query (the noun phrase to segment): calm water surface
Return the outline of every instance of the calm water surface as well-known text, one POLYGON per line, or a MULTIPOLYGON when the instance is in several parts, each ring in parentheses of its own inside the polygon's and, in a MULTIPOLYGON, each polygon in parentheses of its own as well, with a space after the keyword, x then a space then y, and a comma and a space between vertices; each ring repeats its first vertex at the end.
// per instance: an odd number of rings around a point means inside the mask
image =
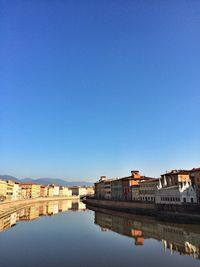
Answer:
POLYGON ((0 266, 5 267, 23 267, 70 266, 68 267, 79 266, 95 267, 104 266, 121 267, 126 266, 155 267, 159 266, 166 267, 192 267, 200 266, 200 225, 179 225, 156 221, 152 218, 100 210, 93 211, 85 208, 84 204, 80 202, 68 201, 54 201, 47 203, 39 204, 23 209, 4 218, 0 219, 0 266))

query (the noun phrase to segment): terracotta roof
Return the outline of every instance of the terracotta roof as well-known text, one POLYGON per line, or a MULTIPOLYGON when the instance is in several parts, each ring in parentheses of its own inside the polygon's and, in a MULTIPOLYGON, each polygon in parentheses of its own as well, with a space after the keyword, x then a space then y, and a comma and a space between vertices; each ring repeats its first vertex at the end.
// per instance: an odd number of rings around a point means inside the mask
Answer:
POLYGON ((24 182, 26 183, 21 183, 21 185, 37 185, 42 186, 40 184, 29 182, 24 182))

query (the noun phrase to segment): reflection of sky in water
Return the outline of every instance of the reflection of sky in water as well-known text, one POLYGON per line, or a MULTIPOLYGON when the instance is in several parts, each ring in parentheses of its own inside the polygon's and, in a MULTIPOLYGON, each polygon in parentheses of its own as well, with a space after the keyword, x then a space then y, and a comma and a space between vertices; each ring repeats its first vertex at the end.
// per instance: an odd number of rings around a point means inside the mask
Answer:
POLYGON ((132 218, 100 213, 87 210, 84 212, 76 212, 79 210, 85 210, 82 202, 61 202, 55 201, 48 204, 35 205, 26 209, 23 209, 17 213, 13 213, 10 217, 5 219, 4 223, 8 226, 9 230, 0 232, 0 246, 1 256, 0 261, 2 267, 12 266, 19 267, 73 266, 83 266, 92 267, 113 266, 115 267, 132 266, 172 267, 170 266, 193 267, 200 266, 200 261, 192 256, 181 256, 180 253, 185 254, 191 254, 192 249, 196 250, 194 254, 199 251, 200 243, 200 230, 198 225, 178 225, 161 222, 156 222, 148 219, 132 218))

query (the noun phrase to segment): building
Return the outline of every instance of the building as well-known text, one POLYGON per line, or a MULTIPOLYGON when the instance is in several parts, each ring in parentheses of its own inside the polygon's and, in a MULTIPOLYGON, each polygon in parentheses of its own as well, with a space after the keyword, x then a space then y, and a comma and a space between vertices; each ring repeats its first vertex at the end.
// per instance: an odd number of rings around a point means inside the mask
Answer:
POLYGON ((123 198, 122 183, 122 179, 116 179, 112 181, 111 186, 111 198, 114 200, 122 200, 123 198))
POLYGON ((40 197, 47 197, 47 186, 41 185, 40 188, 40 197))
POLYGON ((72 192, 68 187, 60 186, 59 189, 59 196, 62 196, 60 197, 65 196, 67 197, 72 196, 72 192))
POLYGON ((81 196, 79 197, 83 196, 86 196, 87 195, 87 191, 86 187, 76 186, 72 186, 74 187, 69 187, 69 188, 72 192, 72 196, 81 196))
POLYGON ((192 180, 192 185, 193 185, 196 191, 198 203, 200 203, 200 168, 193 168, 193 169, 189 171, 191 182, 192 180))
POLYGON ((3 180, 0 180, 0 201, 1 201, 5 200, 7 192, 7 182, 3 180))
POLYGON ((124 200, 132 200, 132 186, 138 185, 139 182, 143 179, 144 179, 144 176, 141 176, 138 170, 133 170, 135 171, 131 171, 131 176, 126 177, 122 178, 121 177, 122 183, 122 195, 123 193, 122 198, 124 200))
POLYGON ((105 197, 104 185, 104 181, 108 179, 107 178, 106 176, 101 176, 98 182, 95 183, 95 198, 98 199, 104 199, 105 197))
POLYGON ((111 182, 114 180, 112 179, 107 179, 107 177, 105 176, 101 176, 99 181, 95 183, 95 198, 100 199, 111 199, 111 182))
POLYGON ((20 184, 14 181, 8 180, 7 182, 6 180, 7 186, 6 198, 9 200, 14 200, 21 199, 21 189, 20 184))
POLYGON ((126 177, 115 179, 107 179, 106 176, 101 176, 100 180, 99 181, 95 183, 95 198, 99 199, 103 199, 124 200, 132 200, 132 191, 133 186, 137 186, 141 181, 150 179, 149 177, 143 176, 140 175, 139 171, 135 170, 131 171, 131 175, 126 177))
POLYGON ((54 185, 54 196, 59 196, 59 186, 58 185, 54 185))
POLYGON ((7 186, 6 199, 11 200, 13 199, 13 192, 14 182, 10 180, 7 180, 9 181, 5 181, 7 182, 7 186))
POLYGON ((140 201, 139 186, 140 185, 135 185, 131 187, 132 196, 132 200, 135 201, 140 201))
POLYGON ((174 204, 193 203, 197 203, 197 197, 196 192, 193 186, 191 181, 189 172, 185 170, 171 170, 173 171, 161 175, 161 179, 159 181, 158 189, 156 192, 156 204, 174 204))
POLYGON ((22 198, 26 199, 27 198, 36 198, 40 197, 41 187, 41 185, 36 184, 29 182, 31 183, 24 183, 20 184, 21 190, 22 198))
POLYGON ((53 197, 54 195, 54 186, 52 185, 48 185, 47 190, 47 196, 49 197, 53 197))
POLYGON ((94 194, 94 187, 92 186, 86 186, 87 196, 93 196, 94 194))
POLYGON ((145 181, 141 181, 138 186, 139 192, 139 199, 142 201, 151 201, 155 202, 155 198, 157 187, 158 187, 159 179, 155 179, 153 178, 145 181))
POLYGON ((60 192, 59 193, 60 187, 60 186, 53 184, 49 184, 47 190, 47 196, 50 197, 59 196, 60 192))
POLYGON ((14 200, 21 199, 21 188, 19 183, 15 182, 14 181, 13 188, 13 192, 12 199, 14 200))

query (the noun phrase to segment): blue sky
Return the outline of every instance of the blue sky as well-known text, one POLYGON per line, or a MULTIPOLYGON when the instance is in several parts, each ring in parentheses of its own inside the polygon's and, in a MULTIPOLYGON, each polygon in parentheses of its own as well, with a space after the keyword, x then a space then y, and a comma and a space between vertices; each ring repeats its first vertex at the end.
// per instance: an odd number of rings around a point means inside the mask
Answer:
POLYGON ((112 177, 127 175, 133 169, 139 169, 145 175, 158 176, 167 170, 175 168, 190 168, 200 166, 200 14, 200 1, 103 1, 65 1, 61 0, 53 1, 17 1, 1 0, 0 31, 1 40, 0 45, 0 94, 0 173, 13 175, 19 177, 55 177, 66 178, 71 181, 78 179, 94 181, 101 175, 112 177))

